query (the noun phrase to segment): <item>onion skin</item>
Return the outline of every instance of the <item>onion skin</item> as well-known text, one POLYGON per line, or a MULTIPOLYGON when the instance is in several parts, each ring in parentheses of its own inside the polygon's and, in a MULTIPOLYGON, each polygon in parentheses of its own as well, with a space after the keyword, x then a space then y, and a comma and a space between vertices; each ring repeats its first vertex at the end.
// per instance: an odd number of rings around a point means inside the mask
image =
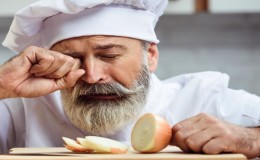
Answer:
POLYGON ((79 148, 75 148, 75 147, 67 145, 64 145, 65 149, 66 147, 67 149, 72 151, 76 153, 89 153, 94 151, 92 150, 79 148))
POLYGON ((127 153, 128 150, 124 150, 117 148, 111 148, 110 152, 114 154, 120 154, 127 153))
MULTIPOLYGON (((133 140, 133 134, 137 134, 135 133, 139 131, 136 131, 136 130, 135 126, 134 126, 131 137, 131 142, 134 149, 139 152, 144 153, 153 153, 161 151, 163 149, 168 146, 171 140, 172 134, 172 129, 168 122, 166 120, 159 116, 151 113, 146 113, 148 114, 145 114, 139 118, 135 125, 137 125, 137 122, 141 120, 143 120, 147 118, 150 119, 152 118, 155 122, 150 122, 155 124, 152 125, 155 125, 155 133, 150 142, 153 142, 152 145, 154 145, 145 149, 141 149, 135 144, 135 140, 133 140)), ((138 125, 142 125, 146 126, 146 124, 140 124, 140 121, 138 125)), ((151 144, 146 144, 149 146, 151 144)), ((149 131, 152 132, 154 131, 149 131)), ((147 120, 146 122, 148 122, 147 120)))
POLYGON ((150 152, 158 152, 162 150, 163 149, 168 146, 171 140, 172 134, 172 129, 168 122, 162 118, 156 115, 154 115, 157 121, 158 121, 157 124, 157 128, 158 126, 156 134, 154 138, 155 140, 155 144, 154 148, 149 151, 150 152))

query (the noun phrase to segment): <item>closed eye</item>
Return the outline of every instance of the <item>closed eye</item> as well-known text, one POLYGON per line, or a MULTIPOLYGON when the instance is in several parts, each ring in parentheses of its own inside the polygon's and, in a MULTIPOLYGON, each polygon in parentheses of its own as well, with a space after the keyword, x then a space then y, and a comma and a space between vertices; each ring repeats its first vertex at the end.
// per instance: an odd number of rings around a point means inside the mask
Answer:
POLYGON ((120 56, 118 54, 114 54, 108 55, 109 54, 105 55, 99 55, 100 58, 106 60, 113 60, 118 58, 120 56))

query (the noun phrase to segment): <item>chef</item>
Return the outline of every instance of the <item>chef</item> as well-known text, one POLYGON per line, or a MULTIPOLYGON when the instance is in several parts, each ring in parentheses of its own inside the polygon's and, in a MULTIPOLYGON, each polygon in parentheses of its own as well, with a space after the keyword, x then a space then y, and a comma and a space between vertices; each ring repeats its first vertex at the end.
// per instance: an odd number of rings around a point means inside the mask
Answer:
POLYGON ((7 153, 11 147, 58 147, 63 145, 61 136, 73 138, 89 135, 96 135, 110 138, 129 144, 132 126, 140 116, 148 112, 157 114, 165 118, 172 126, 172 139, 171 144, 176 145, 186 152, 194 152, 210 154, 216 154, 224 152, 243 153, 249 158, 260 156, 260 131, 259 127, 260 109, 260 97, 243 91, 228 89, 229 76, 218 72, 205 72, 180 75, 164 81, 159 80, 154 73, 157 66, 159 52, 157 46, 159 41, 153 29, 167 4, 167 0, 106 0, 102 1, 90 0, 41 0, 17 12, 3 45, 18 54, 12 58, 0 67, 0 153, 7 153))

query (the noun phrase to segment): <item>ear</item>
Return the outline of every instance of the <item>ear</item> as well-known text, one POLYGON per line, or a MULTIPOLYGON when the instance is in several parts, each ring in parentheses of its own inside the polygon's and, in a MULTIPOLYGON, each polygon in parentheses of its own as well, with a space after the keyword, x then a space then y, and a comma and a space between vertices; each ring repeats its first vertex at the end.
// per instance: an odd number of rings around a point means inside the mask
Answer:
POLYGON ((148 50, 148 54, 147 58, 148 56, 148 61, 149 69, 152 73, 153 72, 156 70, 158 64, 159 54, 157 46, 157 44, 153 43, 152 42, 149 46, 148 50))

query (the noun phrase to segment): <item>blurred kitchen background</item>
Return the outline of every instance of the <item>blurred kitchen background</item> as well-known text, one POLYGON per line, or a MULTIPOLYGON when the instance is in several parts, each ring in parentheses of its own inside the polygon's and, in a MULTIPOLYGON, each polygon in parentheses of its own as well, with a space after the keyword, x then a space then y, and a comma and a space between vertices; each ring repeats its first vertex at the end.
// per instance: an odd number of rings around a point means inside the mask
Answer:
MULTIPOLYGON (((159 47, 160 54, 159 67, 156 72, 161 79, 165 79, 179 74, 206 71, 218 71, 226 73, 230 75, 230 88, 237 89, 243 89, 255 94, 260 95, 260 0, 170 0, 168 7, 165 13, 161 18, 156 28, 157 35, 160 40, 159 47)), ((0 41, 3 41, 13 18, 15 12, 28 4, 37 0, 0 0, 0 41)), ((2 64, 15 54, 0 45, 0 64, 2 64)))

